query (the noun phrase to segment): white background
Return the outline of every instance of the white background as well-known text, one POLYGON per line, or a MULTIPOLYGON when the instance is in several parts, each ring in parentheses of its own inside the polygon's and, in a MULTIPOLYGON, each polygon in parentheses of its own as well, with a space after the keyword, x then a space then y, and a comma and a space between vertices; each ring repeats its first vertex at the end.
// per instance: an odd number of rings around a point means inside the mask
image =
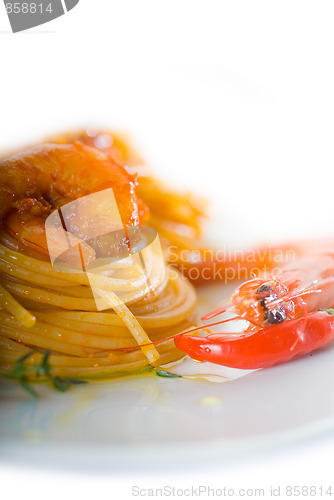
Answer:
MULTIPOLYGON (((53 132, 93 124, 132 132, 143 153, 159 174, 175 186, 191 188, 210 197, 214 203, 220 240, 232 245, 245 244, 311 235, 333 234, 333 200, 334 63, 333 1, 214 1, 80 0, 78 6, 66 15, 50 23, 25 33, 12 35, 4 7, 0 3, 0 110, 1 122, 0 149, 4 150, 37 140, 53 132)), ((203 482, 218 483, 227 473, 231 483, 265 484, 265 473, 271 482, 291 483, 295 473, 299 485, 302 480, 321 483, 332 476, 333 444, 328 438, 277 455, 232 466, 225 474, 216 469, 210 475, 203 464, 203 482)), ((18 471, 7 470, 5 482, 16 485, 9 498, 18 498, 16 490, 21 488, 23 498, 41 498, 43 488, 52 499, 65 480, 69 497, 92 497, 95 491, 107 498, 127 498, 130 481, 126 477, 95 478, 68 476, 56 480, 43 472, 36 490, 37 473, 20 471, 21 482, 17 483, 18 471)), ((167 472, 155 482, 159 485, 172 482, 167 472)), ((185 477, 194 478, 188 470, 185 477)))

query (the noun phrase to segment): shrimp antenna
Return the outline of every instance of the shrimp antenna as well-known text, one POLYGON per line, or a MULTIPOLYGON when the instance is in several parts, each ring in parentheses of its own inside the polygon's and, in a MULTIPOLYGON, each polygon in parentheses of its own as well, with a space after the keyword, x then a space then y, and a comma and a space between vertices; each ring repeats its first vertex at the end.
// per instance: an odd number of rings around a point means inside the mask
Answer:
MULTIPOLYGON (((205 330, 207 328, 215 326, 235 320, 241 320, 246 319, 242 316, 234 316, 236 317, 230 318, 206 325, 200 325, 193 328, 165 338, 147 343, 134 346, 130 346, 122 348, 117 348, 99 351, 100 354, 106 352, 123 351, 123 352, 135 350, 144 347, 159 344, 171 340, 175 338, 183 335, 201 330, 205 330)), ((228 332, 224 332, 220 335, 227 335, 229 336, 233 334, 228 332)))
POLYGON ((217 316, 226 312, 226 307, 221 307, 212 311, 201 317, 201 320, 204 321, 205 321, 217 316))
POLYGON ((302 297, 300 296, 305 295, 313 293, 319 293, 322 291, 318 287, 317 281, 301 289, 297 292, 291 292, 291 293, 276 299, 267 303, 267 307, 271 308, 271 307, 281 303, 287 300, 291 300, 292 299, 302 297))
POLYGON ((204 321, 208 320, 221 314, 228 311, 232 304, 230 299, 226 299, 219 304, 222 306, 208 313, 201 317, 201 320, 204 321))

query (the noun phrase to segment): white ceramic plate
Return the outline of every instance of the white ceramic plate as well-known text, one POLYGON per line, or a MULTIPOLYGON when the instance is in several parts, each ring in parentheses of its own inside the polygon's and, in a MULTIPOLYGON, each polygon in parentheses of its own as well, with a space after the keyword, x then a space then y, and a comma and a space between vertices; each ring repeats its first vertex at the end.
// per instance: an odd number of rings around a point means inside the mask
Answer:
MULTIPOLYGON (((0 448, 2 460, 9 462, 44 465, 69 469, 79 468, 125 470, 170 465, 190 464, 199 461, 222 460, 247 452, 307 438, 334 428, 334 397, 332 387, 334 376, 334 345, 308 356, 270 369, 255 372, 228 383, 218 384, 202 380, 166 379, 155 376, 135 377, 116 381, 96 382, 77 387, 63 394, 42 386, 37 387, 41 395, 37 401, 32 399, 15 386, 1 387, 0 448)), ((211 285, 200 290, 201 304, 206 310, 222 298, 222 286, 211 285)))

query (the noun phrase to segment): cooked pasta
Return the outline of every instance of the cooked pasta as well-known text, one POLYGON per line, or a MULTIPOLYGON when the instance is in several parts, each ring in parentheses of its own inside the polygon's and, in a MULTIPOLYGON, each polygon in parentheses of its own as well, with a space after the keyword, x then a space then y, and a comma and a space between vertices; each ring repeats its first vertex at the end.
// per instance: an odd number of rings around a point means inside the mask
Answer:
MULTIPOLYGON (((134 347, 138 344, 160 341, 189 327, 191 323, 196 305, 196 297, 192 286, 174 270, 161 289, 150 293, 146 296, 129 304, 129 309, 123 305, 123 311, 134 323, 134 332, 142 332, 143 336, 138 338, 124 318, 112 309, 101 312, 97 311, 89 284, 78 284, 79 275, 62 274, 54 270, 51 264, 22 254, 0 243, 0 265, 2 284, 6 298, 9 294, 12 301, 9 308, 1 293, 0 332, 2 343, 8 349, 1 349, 0 361, 2 369, 8 369, 18 357, 25 353, 27 349, 33 349, 41 353, 48 348, 52 353, 50 358, 54 375, 83 377, 94 375, 110 375, 116 372, 137 370, 151 363, 158 366, 180 359, 183 355, 175 348, 173 340, 162 341, 156 345, 134 350, 122 351, 122 348, 134 347), (36 318, 34 325, 26 321, 22 318, 36 318)), ((29 359, 30 364, 36 362, 36 356, 29 359)))
POLYGON ((136 296, 133 292, 142 277, 131 260, 124 259, 111 263, 107 273, 94 275, 94 287, 86 272, 62 272, 51 265, 45 235, 45 220, 54 210, 72 200, 112 185, 124 223, 135 225, 139 223, 140 216, 131 184, 132 179, 119 165, 113 166, 103 154, 83 145, 76 144, 68 146, 47 145, 2 162, 0 166, 0 217, 2 224, 0 235, 0 371, 10 370, 21 356, 33 349, 34 354, 27 359, 28 366, 37 363, 46 351, 51 351, 49 359, 54 377, 104 377, 136 371, 150 365, 157 367, 181 359, 183 355, 168 338, 186 329, 193 324, 196 305, 196 296, 192 285, 175 270, 166 269, 166 279, 156 279, 159 269, 153 254, 146 269, 150 286, 147 291, 136 296), (108 306, 102 311, 97 308, 95 292, 108 306), (115 170, 110 175, 110 167, 114 167, 118 176, 123 176, 121 185, 114 184, 115 170), (89 168, 93 159, 99 170, 89 168), (105 172, 105 178, 96 180, 94 176, 100 176, 105 172), (84 166, 87 159, 87 172, 84 166))

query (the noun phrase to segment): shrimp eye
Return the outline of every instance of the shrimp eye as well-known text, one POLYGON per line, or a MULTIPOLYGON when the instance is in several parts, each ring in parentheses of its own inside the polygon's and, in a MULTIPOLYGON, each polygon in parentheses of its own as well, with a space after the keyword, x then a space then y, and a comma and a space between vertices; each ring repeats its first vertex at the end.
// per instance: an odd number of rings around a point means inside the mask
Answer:
POLYGON ((273 288, 272 287, 269 283, 263 283, 257 290, 255 296, 256 299, 259 300, 262 306, 265 307, 266 303, 266 301, 271 299, 272 300, 276 298, 277 296, 274 292, 273 288))
POLYGON ((286 315, 285 310, 281 307, 272 311, 266 308, 265 311, 265 320, 268 325, 272 325, 277 324, 282 322, 286 319, 286 315))
POLYGON ((270 284, 266 283, 263 284, 258 288, 257 293, 262 293, 260 294, 267 292, 271 292, 269 293, 273 292, 273 290, 270 284))

